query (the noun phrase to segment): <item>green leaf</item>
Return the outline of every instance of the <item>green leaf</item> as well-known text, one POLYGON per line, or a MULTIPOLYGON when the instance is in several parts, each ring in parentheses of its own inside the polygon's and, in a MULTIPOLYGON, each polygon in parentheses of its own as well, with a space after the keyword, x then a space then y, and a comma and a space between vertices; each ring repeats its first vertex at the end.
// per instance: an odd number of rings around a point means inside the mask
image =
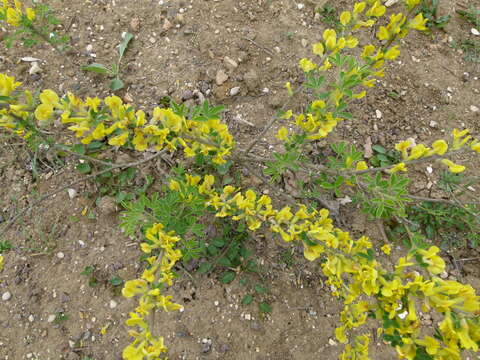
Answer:
POLYGON ((211 270, 213 266, 212 265, 212 264, 208 262, 205 262, 201 264, 198 269, 197 272, 201 274, 204 274, 211 270))
POLYGON ((379 145, 375 145, 371 147, 373 148, 372 149, 376 151, 378 153, 382 154, 386 154, 387 152, 387 150, 383 147, 379 145))
POLYGON ((232 271, 227 271, 220 275, 219 281, 225 284, 231 283, 235 278, 236 277, 236 273, 232 271))
POLYGON ((80 274, 82 275, 89 276, 93 273, 94 269, 92 266, 86 266, 82 272, 80 274))
POLYGON ((243 305, 247 305, 251 304, 253 300, 253 296, 250 294, 248 294, 244 296, 241 302, 243 305))
POLYGON ((118 78, 114 78, 110 83, 109 88, 113 91, 117 91, 123 88, 124 86, 124 85, 123 81, 118 78))
POLYGON ((225 257, 223 257, 219 259, 217 263, 220 265, 227 267, 231 267, 233 266, 231 261, 227 258, 225 257))
POLYGON ((90 164, 88 163, 81 163, 76 166, 76 170, 83 174, 87 174, 90 173, 91 169, 90 164))
POLYGON ((110 283, 114 286, 119 286, 123 284, 124 282, 122 278, 114 276, 116 277, 114 277, 110 279, 110 283))
POLYGON ((259 310, 264 313, 271 313, 272 309, 270 305, 269 304, 265 302, 261 302, 259 305, 259 310))
POLYGON ((260 294, 264 294, 267 293, 267 289, 263 286, 260 284, 256 284, 255 287, 254 286, 256 292, 260 294))
POLYGON ((111 70, 110 70, 103 65, 98 63, 93 63, 85 67, 84 65, 82 68, 82 70, 87 71, 89 71, 97 73, 104 75, 112 75, 111 70))
POLYGON ((134 37, 134 35, 127 32, 125 32, 123 36, 123 40, 122 41, 119 45, 119 52, 120 58, 123 57, 124 53, 127 48, 129 43, 134 37))
POLYGON ((213 239, 211 242, 211 244, 219 248, 221 248, 225 246, 226 242, 224 238, 221 238, 220 237, 213 239))

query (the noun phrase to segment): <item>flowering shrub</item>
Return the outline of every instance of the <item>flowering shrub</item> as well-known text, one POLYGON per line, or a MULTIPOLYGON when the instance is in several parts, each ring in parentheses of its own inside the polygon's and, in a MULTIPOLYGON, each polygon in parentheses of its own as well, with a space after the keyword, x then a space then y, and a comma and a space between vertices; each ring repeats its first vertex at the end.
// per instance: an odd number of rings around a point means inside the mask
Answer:
MULTIPOLYGON (((453 130, 451 141, 437 140, 430 147, 407 140, 395 145, 399 158, 392 164, 384 167, 370 168, 353 146, 344 143, 331 145, 337 156, 320 165, 313 163, 303 151, 310 143, 327 137, 341 121, 353 119, 347 110, 350 103, 362 98, 384 73, 384 64, 400 55, 398 40, 405 37, 411 29, 425 30, 426 19, 421 14, 411 17, 421 0, 405 0, 408 14, 393 14, 381 25, 386 9, 378 0, 357 2, 351 11, 342 12, 339 19, 341 26, 338 30, 328 29, 323 32, 323 40, 312 46, 313 59, 303 58, 298 63, 307 78, 300 89, 294 89, 289 81, 285 86, 291 96, 307 88, 314 98, 300 114, 286 109, 280 119, 292 121, 291 128, 281 127, 276 136, 284 143, 284 151, 266 159, 250 154, 251 146, 246 150, 237 150, 232 136, 219 117, 222 108, 205 104, 190 111, 174 103, 168 108, 157 107, 148 115, 116 97, 81 99, 70 93, 61 97, 48 88, 35 97, 27 90, 19 91, 20 82, 9 76, 0 73, 0 126, 26 139, 42 135, 42 127, 64 124, 82 145, 97 141, 118 148, 161 151, 182 149, 185 156, 205 159, 209 171, 234 161, 254 161, 266 165, 265 174, 275 181, 288 170, 306 173, 310 181, 338 194, 344 185, 359 190, 358 198, 366 211, 376 218, 404 218, 404 208, 410 199, 407 187, 409 180, 404 173, 418 162, 437 160, 453 173, 463 172, 467 168, 450 160, 454 156, 468 152, 480 152, 480 143, 469 136, 467 130, 453 130), (375 26, 379 29, 375 34, 381 45, 367 44, 359 51, 360 42, 354 33, 375 26), (336 80, 326 84, 326 71, 335 72, 336 80)), ((302 245, 305 259, 319 262, 332 294, 344 303, 335 335, 339 341, 346 344, 341 359, 368 359, 369 334, 360 329, 370 319, 379 323, 377 335, 395 348, 401 359, 460 359, 462 350, 478 351, 480 341, 480 299, 471 286, 439 278, 446 266, 438 247, 413 242, 409 251, 392 266, 382 263, 375 252, 373 243, 365 236, 355 239, 347 232, 335 226, 329 209, 296 202, 287 206, 276 206, 277 200, 251 189, 245 191, 234 185, 221 186, 214 175, 190 175, 176 172, 168 183, 169 190, 178 194, 186 208, 202 204, 206 213, 243 224, 251 231, 269 231, 278 235, 283 241, 302 245), (432 329, 422 327, 419 312, 435 314, 436 327, 432 329)), ((146 239, 141 245, 141 251, 148 255, 147 266, 140 278, 126 282, 122 294, 128 298, 138 297, 138 305, 126 321, 134 341, 124 349, 123 358, 129 360, 158 359, 168 353, 163 338, 156 335, 154 316, 157 310, 174 311, 182 309, 167 292, 175 277, 174 266, 184 256, 177 246, 185 240, 158 220, 144 231, 146 239)), ((14 8, 5 0, 0 18, 17 27, 23 19, 32 21, 36 18, 17 1, 14 8)), ((391 255, 391 247, 387 244, 380 248, 386 257, 391 255)))

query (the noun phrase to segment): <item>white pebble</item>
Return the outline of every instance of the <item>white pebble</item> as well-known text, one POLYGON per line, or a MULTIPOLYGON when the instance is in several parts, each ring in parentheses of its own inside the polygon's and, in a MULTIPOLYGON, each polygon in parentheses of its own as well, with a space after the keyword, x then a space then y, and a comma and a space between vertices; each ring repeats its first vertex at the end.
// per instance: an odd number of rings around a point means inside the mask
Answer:
POLYGON ((435 128, 438 124, 436 121, 432 120, 431 120, 429 124, 431 126, 429 127, 435 128))
POLYGON ((59 252, 56 254, 57 258, 62 259, 66 256, 65 255, 63 252, 59 252))
POLYGON ((34 317, 31 313, 31 315, 29 315, 28 320, 29 322, 33 322, 34 321, 34 317))
POLYGON ((7 301, 11 299, 11 295, 12 296, 10 292, 6 291, 8 292, 3 293, 2 298, 3 301, 7 301))
POLYGON ((214 301, 214 305, 217 306, 219 305, 219 301, 214 301))
POLYGON ((110 302, 109 307, 112 309, 116 308, 118 304, 115 300, 111 299, 113 300, 110 300, 110 302))
POLYGON ((240 91, 240 87, 236 86, 238 87, 233 87, 230 91, 230 96, 234 96, 238 94, 240 91))
POLYGON ((298 9, 300 10, 304 9, 305 5, 302 3, 298 3, 297 6, 298 9))
POLYGON ((48 316, 47 321, 49 323, 51 323, 55 321, 56 317, 54 314, 52 314, 48 316))
POLYGON ((245 314, 244 318, 246 319, 244 320, 251 320, 251 314, 245 314))
POLYGON ((93 48, 93 45, 90 44, 86 46, 86 51, 88 52, 92 52, 93 48))
POLYGON ((67 191, 70 198, 71 199, 75 198, 77 194, 77 191, 75 189, 69 188, 67 191))
POLYGON ((477 106, 473 105, 471 105, 470 108, 471 111, 474 112, 478 112, 479 110, 479 108, 477 106))
POLYGON ((479 36, 480 35, 480 31, 475 28, 472 28, 471 31, 472 34, 476 36, 479 36))
POLYGON ((381 111, 377 109, 376 112, 376 117, 377 119, 381 119, 382 117, 382 113, 381 111))
POLYGON ((430 166, 429 165, 426 169, 429 174, 432 174, 433 172, 433 168, 430 166))

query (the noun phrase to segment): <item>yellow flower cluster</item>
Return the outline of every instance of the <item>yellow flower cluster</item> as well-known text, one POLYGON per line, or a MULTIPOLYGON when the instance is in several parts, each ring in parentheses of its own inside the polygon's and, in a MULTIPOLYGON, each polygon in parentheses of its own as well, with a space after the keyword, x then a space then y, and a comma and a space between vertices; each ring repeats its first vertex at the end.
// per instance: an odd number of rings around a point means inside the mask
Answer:
MULTIPOLYGON (((358 86, 369 88, 374 86, 378 78, 384 77, 384 62, 396 59, 400 53, 399 46, 388 43, 385 48, 377 48, 371 44, 365 45, 360 57, 365 63, 358 63, 354 61, 340 61, 343 65, 339 65, 339 60, 334 61, 333 56, 348 48, 352 49, 358 46, 359 42, 358 38, 352 35, 352 32, 361 28, 373 26, 380 17, 384 16, 386 9, 379 0, 372 0, 355 3, 352 11, 342 11, 339 20, 343 27, 341 36, 333 29, 326 29, 323 33, 323 41, 313 44, 312 49, 313 54, 321 57, 323 63, 319 65, 311 59, 303 58, 299 61, 300 68, 307 74, 329 70, 334 64, 342 67, 342 81, 334 86, 325 101, 316 99, 310 106, 306 114, 295 115, 295 123, 302 131, 306 133, 309 140, 317 140, 325 137, 335 128, 339 121, 343 120, 342 111, 345 107, 348 99, 352 100, 363 98, 366 94, 365 90, 354 94, 353 89, 358 86)), ((393 40, 406 36, 411 29, 422 30, 426 29, 424 25, 426 21, 421 14, 408 22, 405 15, 401 13, 390 16, 390 23, 386 26, 381 26, 377 36, 382 40, 393 40)), ((288 140, 288 131, 283 127, 277 136, 281 140, 288 140)), ((286 86, 290 94, 292 94, 291 85, 289 82, 286 86)), ((414 5, 411 1, 406 6, 414 5)))
MULTIPOLYGON (((444 140, 437 140, 432 143, 432 149, 422 144, 414 145, 413 147, 412 140, 405 140, 395 145, 395 149, 401 153, 404 161, 395 165, 386 171, 393 173, 400 171, 407 171, 407 166, 406 162, 423 158, 431 157, 436 155, 441 157, 448 154, 448 150, 453 151, 459 150, 467 146, 473 151, 480 153, 480 142, 468 135, 469 131, 468 129, 462 130, 454 129, 452 132, 452 140, 450 145, 444 140)), ((465 166, 457 164, 450 160, 443 157, 440 162, 448 167, 450 172, 455 173, 463 172, 466 168, 465 166)))
POLYGON ((4 266, 4 259, 2 255, 0 253, 0 271, 2 271, 4 266))
POLYGON ((149 266, 139 279, 127 281, 122 291, 123 296, 127 298, 139 296, 139 304, 135 311, 130 313, 126 325, 140 330, 130 330, 130 334, 135 340, 123 350, 123 356, 124 360, 149 360, 158 359, 167 351, 163 337, 157 337, 150 332, 152 327, 147 316, 157 309, 168 312, 179 310, 182 306, 171 301, 172 296, 166 296, 162 294, 164 286, 171 286, 174 278, 173 267, 182 256, 181 250, 175 249, 176 243, 181 239, 172 232, 165 232, 162 224, 157 223, 146 231, 147 241, 141 244, 142 251, 151 256, 147 259, 149 266), (159 255, 151 255, 154 253, 159 255))
POLYGON ((9 5, 9 0, 3 0, 3 3, 0 8, 0 20, 6 21, 9 25, 17 27, 21 25, 22 19, 24 17, 30 21, 33 21, 35 18, 35 11, 31 8, 24 8, 23 3, 17 0, 14 0, 14 6, 9 5))
MULTIPOLYGON (((166 148, 173 150, 178 147, 182 147, 186 156, 191 157, 200 154, 211 156, 214 163, 221 164, 226 162, 225 158, 230 154, 234 146, 234 140, 227 127, 217 118, 211 118, 204 121, 191 120, 177 114, 171 109, 154 108, 152 116, 148 117, 144 111, 140 110, 136 111, 132 106, 123 103, 122 99, 116 96, 110 96, 103 99, 87 97, 85 101, 70 93, 61 98, 52 90, 46 89, 39 96, 40 104, 34 105, 29 93, 25 92, 26 102, 22 103, 12 97, 5 100, 0 99, 0 104, 5 103, 9 107, 2 107, 0 111, 0 127, 5 127, 14 131, 19 135, 25 135, 22 126, 15 117, 28 119, 32 112, 40 125, 45 125, 59 118, 62 124, 69 124, 68 129, 74 132, 82 144, 88 144, 93 141, 107 140, 109 145, 119 147, 127 144, 139 151, 150 149, 160 150, 166 148)), ((0 94, 8 98, 20 84, 12 77, 0 74, 0 94)))
MULTIPOLYGON (((295 212, 288 205, 278 210, 272 206, 272 199, 266 195, 259 196, 252 190, 243 191, 228 184, 220 192, 214 189, 215 178, 211 175, 201 177, 187 175, 184 181, 170 181, 170 189, 177 191, 189 201, 187 187, 196 187, 200 195, 204 197, 205 206, 214 208, 218 217, 228 217, 236 221, 244 221, 252 232, 266 224, 272 232, 279 234, 285 242, 298 241, 303 243, 305 257, 311 261, 323 257, 322 268, 334 295, 344 300, 345 306, 340 318, 342 323, 336 330, 336 338, 343 343, 348 343, 347 332, 364 324, 369 313, 384 323, 381 331, 387 337, 397 337, 401 345, 396 346, 398 354, 405 359, 414 359, 417 353, 424 348, 437 360, 460 359, 460 350, 465 349, 478 350, 477 342, 480 338, 480 323, 478 316, 480 309, 480 299, 471 286, 452 281, 443 280, 436 276, 445 270, 445 262, 438 254, 440 250, 435 246, 425 249, 417 249, 399 259, 393 272, 386 270, 374 257, 373 245, 368 238, 362 237, 357 240, 352 239, 349 233, 334 227, 327 210, 311 210, 301 204, 295 212), (436 311, 444 316, 439 325, 440 340, 422 334, 417 309, 420 305, 424 312, 436 311), (428 275, 422 275, 412 266, 422 266, 428 275), (368 296, 368 301, 360 300, 363 296, 368 296), (461 326, 450 325, 455 318, 455 323, 461 326)), ((345 348, 342 359, 368 359, 368 337, 357 337, 354 345, 345 348)), ((382 251, 389 254, 392 249, 388 246, 383 246, 382 251)))

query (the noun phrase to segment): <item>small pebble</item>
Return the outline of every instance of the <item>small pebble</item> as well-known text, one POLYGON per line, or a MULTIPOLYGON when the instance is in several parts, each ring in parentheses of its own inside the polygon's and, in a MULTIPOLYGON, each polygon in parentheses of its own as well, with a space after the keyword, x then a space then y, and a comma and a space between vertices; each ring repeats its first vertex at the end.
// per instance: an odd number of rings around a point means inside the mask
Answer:
POLYGON ((47 321, 49 323, 53 323, 55 321, 56 317, 54 314, 52 314, 48 316, 47 321))
POLYGON ((230 91, 230 96, 234 96, 239 94, 238 93, 240 92, 240 87, 236 86, 238 87, 233 87, 230 91))
POLYGON ((77 191, 75 189, 71 188, 70 187, 67 191, 70 198, 70 199, 74 199, 76 197, 77 193, 77 191))
POLYGON ((3 301, 7 301, 11 299, 12 296, 10 292, 6 291, 8 292, 3 293, 2 298, 3 301))
POLYGON ((33 322, 34 321, 34 317, 31 313, 31 315, 29 315, 28 320, 29 322, 33 322))
POLYGON ((216 83, 217 85, 221 85, 227 81, 228 80, 228 76, 225 72, 225 71, 221 69, 217 71, 216 78, 216 83))
POLYGON ((88 52, 92 52, 93 50, 93 45, 90 44, 86 46, 86 51, 88 52))
POLYGON ((470 108, 471 111, 474 112, 478 112, 479 110, 479 108, 477 106, 473 105, 471 105, 470 108))
POLYGON ((376 113, 376 117, 377 119, 381 119, 382 117, 382 113, 381 111, 377 109, 375 112, 376 113))
POLYGON ((57 258, 62 259, 66 256, 65 255, 63 252, 59 252, 56 254, 57 258))
POLYGON ((305 5, 302 3, 298 3, 297 6, 298 9, 301 10, 305 8, 305 5))
POLYGON ((332 346, 337 346, 337 342, 334 340, 330 338, 328 341, 328 343, 332 346))
POLYGON ((476 36, 479 36, 480 35, 480 31, 475 28, 472 28, 471 31, 472 34, 476 36))
POLYGON ((118 304, 115 300, 111 299, 113 300, 110 300, 109 307, 112 309, 116 308, 118 304))

